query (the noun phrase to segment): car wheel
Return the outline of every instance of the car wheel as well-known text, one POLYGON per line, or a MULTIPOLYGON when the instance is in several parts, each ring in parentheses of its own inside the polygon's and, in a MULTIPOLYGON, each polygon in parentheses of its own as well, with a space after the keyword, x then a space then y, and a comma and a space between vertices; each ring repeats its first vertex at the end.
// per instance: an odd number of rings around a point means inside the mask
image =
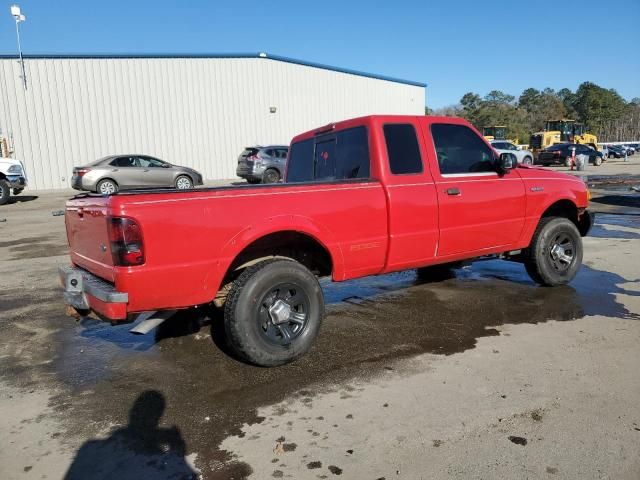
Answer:
POLYGON ((563 217, 547 217, 541 219, 532 238, 531 244, 523 253, 526 271, 535 282, 545 286, 555 286, 569 283, 575 276, 582 262, 583 250, 582 241, 579 231, 572 221, 563 217))
POLYGON ((279 181, 280 179, 280 174, 277 170, 273 169, 268 169, 264 172, 263 177, 263 183, 275 183, 279 181))
POLYGON ((600 166, 602 163, 602 157, 596 156, 594 160, 594 165, 596 166, 600 166))
POLYGON ((324 314, 324 303, 322 290, 317 279, 309 270, 299 263, 291 260, 269 259, 258 263, 245 269, 235 281, 227 297, 224 314, 224 322, 227 341, 232 351, 242 360, 260 366, 268 367, 286 364, 305 354, 311 347, 320 329, 324 314))
POLYGON ((565 158, 564 165, 566 167, 571 167, 573 162, 572 159, 572 157, 568 156, 565 158))
POLYGON ((114 194, 118 192, 118 186, 116 182, 110 179, 104 179, 97 183, 96 190, 97 192, 103 195, 109 195, 114 194))
POLYGON ((192 189, 193 187, 193 183, 191 179, 187 176, 185 175, 181 175, 176 178, 175 184, 175 188, 178 189, 192 189))
POLYGON ((4 205, 5 204, 9 201, 11 192, 11 188, 9 182, 4 179, 0 179, 0 205, 4 205))
POLYGON ((533 160, 532 157, 528 156, 524 157, 522 164, 532 165, 533 164, 533 160))

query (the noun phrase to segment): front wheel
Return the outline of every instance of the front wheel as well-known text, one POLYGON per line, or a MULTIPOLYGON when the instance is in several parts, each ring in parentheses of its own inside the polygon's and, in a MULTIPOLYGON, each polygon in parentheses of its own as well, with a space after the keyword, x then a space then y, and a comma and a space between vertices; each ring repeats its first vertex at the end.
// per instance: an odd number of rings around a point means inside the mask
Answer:
POLYGON ((191 179, 187 176, 186 175, 182 175, 177 177, 175 184, 176 189, 192 189, 193 187, 193 183, 191 179))
POLYGON ((597 156, 594 161, 594 165, 596 166, 600 166, 602 163, 602 157, 597 156))
POLYGON ((564 166, 567 167, 571 167, 573 163, 572 157, 569 157, 569 156, 565 158, 564 166))
POLYGON ((247 268, 235 281, 226 299, 224 318, 225 331, 228 343, 232 350, 240 359, 259 366, 270 367, 286 364, 302 356, 310 349, 319 331, 324 315, 324 303, 322 290, 317 279, 309 270, 299 263, 291 260, 269 259, 247 268))
POLYGON ((11 192, 11 188, 9 182, 3 179, 0 179, 0 205, 4 205, 5 204, 9 201, 11 192))
POLYGON ((522 163, 528 165, 532 165, 533 163, 532 157, 528 156, 524 157, 524 158, 522 163))
POLYGON ((541 219, 534 234, 530 245, 524 252, 524 262, 527 272, 535 282, 545 286, 553 286, 566 284, 573 280, 582 262, 583 248, 581 236, 575 224, 569 219, 561 217, 548 217, 541 219))

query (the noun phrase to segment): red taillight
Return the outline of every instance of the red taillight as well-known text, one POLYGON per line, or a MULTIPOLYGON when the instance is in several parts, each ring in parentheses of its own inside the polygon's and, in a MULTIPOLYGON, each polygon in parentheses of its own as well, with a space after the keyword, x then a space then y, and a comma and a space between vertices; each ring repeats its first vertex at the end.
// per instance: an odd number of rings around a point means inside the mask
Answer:
POLYGON ((259 157, 256 155, 252 155, 246 158, 248 159, 246 160, 255 161, 259 160, 259 157))
POLYGON ((79 168, 81 169, 76 169, 75 173, 76 173, 78 177, 82 177, 83 176, 91 170, 88 168, 79 168))
POLYGON ((145 260, 143 239, 141 230, 139 224, 132 219, 121 217, 110 217, 108 223, 109 239, 114 265, 119 266, 135 266, 144 264, 145 260))

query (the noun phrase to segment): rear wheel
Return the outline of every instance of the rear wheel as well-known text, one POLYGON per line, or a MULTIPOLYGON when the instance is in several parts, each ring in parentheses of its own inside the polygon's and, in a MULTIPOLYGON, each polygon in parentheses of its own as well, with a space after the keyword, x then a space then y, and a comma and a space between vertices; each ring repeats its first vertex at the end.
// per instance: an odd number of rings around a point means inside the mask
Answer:
POLYGON ((264 172, 263 177, 263 183, 275 183, 279 181, 280 179, 280 174, 277 170, 273 169, 268 169, 264 172))
POLYGON ((602 157, 596 156, 596 158, 594 160, 594 165, 596 166, 600 166, 602 163, 602 157))
POLYGON ((185 175, 181 175, 176 178, 175 185, 176 189, 189 189, 193 188, 193 184, 192 179, 185 175))
POLYGON ((11 188, 9 182, 4 179, 0 179, 0 205, 4 205, 5 204, 9 201, 11 192, 11 188))
POLYGON ((108 179, 103 179, 97 184, 96 189, 98 193, 105 195, 109 195, 117 193, 118 189, 117 185, 114 180, 108 179))
POLYGON ((317 279, 309 270, 299 263, 291 260, 269 259, 247 268, 234 282, 226 300, 224 316, 225 331, 228 343, 234 353, 243 360, 256 365, 267 367, 276 366, 291 362, 303 355, 310 349, 319 331, 324 315, 324 303, 322 290, 317 279))
POLYGON ((532 157, 528 156, 524 157, 522 164, 532 165, 533 164, 533 160, 532 157))
POLYGON ((581 236, 577 228, 571 220, 561 217, 542 218, 534 234, 530 245, 523 253, 525 266, 528 273, 533 280, 541 285, 552 286, 567 284, 575 277, 582 261, 583 249, 581 236))

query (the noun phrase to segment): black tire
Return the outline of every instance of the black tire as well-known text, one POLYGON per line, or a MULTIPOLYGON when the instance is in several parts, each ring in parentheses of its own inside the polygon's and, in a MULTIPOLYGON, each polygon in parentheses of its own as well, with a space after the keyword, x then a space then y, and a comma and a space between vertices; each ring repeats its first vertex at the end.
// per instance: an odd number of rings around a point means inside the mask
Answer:
POLYGON ((523 259, 527 272, 536 283, 546 286, 555 286, 569 283, 575 276, 582 262, 583 250, 581 235, 573 222, 565 217, 547 217, 541 219, 532 238, 531 244, 523 253, 523 259), (554 251, 558 245, 560 249, 554 251))
POLYGON ((269 168, 264 172, 262 181, 266 184, 273 183, 277 183, 280 179, 280 175, 279 171, 275 169, 269 168))
POLYGON ((600 166, 602 163, 602 157, 596 156, 596 158, 594 160, 594 165, 596 166, 600 166))
POLYGON ((564 164, 565 167, 571 167, 573 162, 572 161, 572 157, 567 156, 565 159, 564 164))
POLYGON ((11 189, 10 185, 8 181, 4 179, 0 179, 0 205, 4 205, 5 204, 9 201, 11 193, 11 189))
POLYGON ((227 297, 224 314, 225 335, 230 349, 241 359, 252 364, 265 367, 271 367, 285 364, 293 361, 305 354, 311 347, 320 329, 324 316, 324 302, 322 290, 316 277, 306 268, 298 262, 282 259, 269 259, 249 267, 236 279, 227 297), (283 317, 277 325, 278 302, 286 306, 282 312, 283 317))
POLYGON ((522 163, 525 164, 529 165, 533 165, 533 161, 532 157, 528 156, 524 157, 524 158, 522 163))
POLYGON ((462 262, 451 262, 447 263, 441 264, 418 268, 417 271, 417 275, 418 279, 424 282, 434 282, 441 281, 456 277, 452 270, 456 268, 460 268, 462 266, 462 262))
POLYGON ((96 192, 105 195, 109 195, 114 194, 118 192, 118 184, 114 180, 110 179, 103 179, 97 183, 96 188, 96 192))
POLYGON ((175 185, 174 185, 176 189, 193 189, 194 185, 192 179, 187 175, 180 175, 176 178, 175 183, 175 185))

